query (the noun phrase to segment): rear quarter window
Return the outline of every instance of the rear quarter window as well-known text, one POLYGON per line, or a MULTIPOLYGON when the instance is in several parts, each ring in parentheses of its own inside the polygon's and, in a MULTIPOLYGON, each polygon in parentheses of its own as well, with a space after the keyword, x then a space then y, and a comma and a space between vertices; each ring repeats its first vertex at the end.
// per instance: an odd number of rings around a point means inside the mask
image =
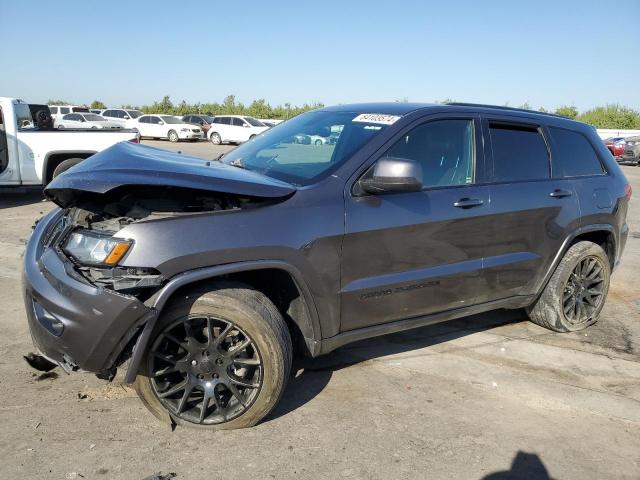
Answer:
POLYGON ((559 177, 570 177, 577 176, 598 175, 606 173, 594 149, 591 144, 585 136, 578 132, 554 127, 548 128, 553 145, 553 161, 554 176, 559 177))

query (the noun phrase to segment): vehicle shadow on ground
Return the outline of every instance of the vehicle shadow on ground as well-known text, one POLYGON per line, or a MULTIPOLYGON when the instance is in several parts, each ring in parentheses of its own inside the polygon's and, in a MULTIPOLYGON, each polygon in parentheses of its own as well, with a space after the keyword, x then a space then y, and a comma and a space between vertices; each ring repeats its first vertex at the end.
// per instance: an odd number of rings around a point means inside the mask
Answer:
POLYGON ((483 477, 482 480, 552 480, 545 466, 540 458, 537 454, 527 453, 522 451, 518 451, 509 470, 494 472, 483 477))
POLYGON ((30 190, 26 192, 18 193, 19 192, 0 193, 0 210, 6 208, 13 208, 33 204, 41 202, 45 197, 40 189, 35 190, 30 190))
POLYGON ((418 350, 507 324, 526 320, 526 315, 520 310, 498 310, 383 336, 365 340, 348 345, 326 355, 313 359, 301 357, 295 358, 292 368, 292 374, 282 398, 274 411, 266 418, 265 423, 287 414, 306 404, 322 392, 329 382, 334 372, 373 359, 418 350))

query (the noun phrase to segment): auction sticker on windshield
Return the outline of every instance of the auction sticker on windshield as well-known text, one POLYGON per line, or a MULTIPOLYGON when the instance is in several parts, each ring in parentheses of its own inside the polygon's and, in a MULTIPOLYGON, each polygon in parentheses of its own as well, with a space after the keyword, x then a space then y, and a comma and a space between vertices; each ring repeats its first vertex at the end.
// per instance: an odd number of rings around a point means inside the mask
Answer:
POLYGON ((366 113, 368 114, 361 114, 356 117, 352 120, 353 122, 374 123, 387 125, 391 125, 401 118, 400 116, 388 115, 384 114, 366 113))

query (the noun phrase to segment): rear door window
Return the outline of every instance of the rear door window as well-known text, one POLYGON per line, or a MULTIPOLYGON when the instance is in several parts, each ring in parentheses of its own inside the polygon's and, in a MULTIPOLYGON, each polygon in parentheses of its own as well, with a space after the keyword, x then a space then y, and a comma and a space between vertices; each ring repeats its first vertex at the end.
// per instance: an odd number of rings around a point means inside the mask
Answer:
POLYGON ((567 177, 593 175, 603 174, 605 172, 597 154, 591 144, 585 136, 578 132, 554 127, 548 127, 553 145, 553 154, 552 158, 554 173, 554 177, 567 177))
POLYGON ((52 106, 49 107, 51 114, 57 114, 58 112, 58 107, 50 107, 52 106))
POLYGON ((493 180, 499 182, 525 181, 540 180, 550 178, 550 162, 548 149, 539 127, 519 124, 512 124, 490 121, 489 128, 493 157, 493 180))
POLYGON ((70 111, 70 109, 66 107, 60 107, 60 113, 63 114, 68 114, 70 111))
POLYGON ((245 122, 241 119, 236 117, 232 117, 232 122, 233 126, 237 126, 240 127, 244 126, 245 122))

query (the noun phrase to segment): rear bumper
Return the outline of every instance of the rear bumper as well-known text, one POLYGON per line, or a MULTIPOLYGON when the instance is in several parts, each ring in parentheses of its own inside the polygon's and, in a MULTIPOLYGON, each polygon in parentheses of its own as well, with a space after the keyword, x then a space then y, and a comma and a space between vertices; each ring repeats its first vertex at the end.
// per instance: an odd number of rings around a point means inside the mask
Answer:
POLYGON ((23 295, 28 323, 34 345, 46 358, 65 366, 98 373, 109 368, 126 343, 132 331, 148 310, 140 301, 133 297, 119 294, 103 288, 97 288, 78 277, 73 270, 72 263, 54 248, 44 246, 43 239, 50 226, 60 218, 60 210, 49 214, 38 223, 26 249, 23 277, 23 295))

